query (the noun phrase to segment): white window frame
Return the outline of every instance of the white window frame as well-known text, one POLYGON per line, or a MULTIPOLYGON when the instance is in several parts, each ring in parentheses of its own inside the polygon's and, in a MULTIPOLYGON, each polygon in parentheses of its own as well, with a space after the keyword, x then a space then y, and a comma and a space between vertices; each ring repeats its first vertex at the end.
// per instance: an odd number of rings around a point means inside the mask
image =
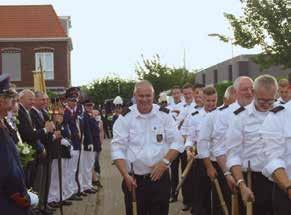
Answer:
POLYGON ((21 49, 16 48, 12 47, 14 48, 6 48, 2 49, 0 53, 1 53, 1 57, 2 65, 2 73, 5 74, 9 74, 11 78, 12 81, 21 81, 22 76, 21 72, 22 74, 22 62, 21 49), (20 60, 19 64, 14 64, 19 66, 19 69, 18 67, 19 73, 17 78, 16 78, 12 76, 11 75, 9 71, 6 71, 6 69, 4 69, 4 62, 3 58, 4 56, 2 55, 7 54, 11 54, 9 53, 14 54, 19 54, 19 62, 20 60))
POLYGON ((35 70, 37 71, 39 70, 39 66, 40 60, 41 58, 42 67, 44 72, 45 80, 54 80, 54 52, 35 52, 35 70), (50 64, 52 65, 47 65, 50 64))

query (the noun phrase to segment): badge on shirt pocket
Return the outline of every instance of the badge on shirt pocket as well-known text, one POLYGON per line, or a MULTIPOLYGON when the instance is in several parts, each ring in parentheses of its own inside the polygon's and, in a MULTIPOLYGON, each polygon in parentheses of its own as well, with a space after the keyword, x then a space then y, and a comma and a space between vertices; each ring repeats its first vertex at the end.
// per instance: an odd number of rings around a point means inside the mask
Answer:
POLYGON ((163 135, 161 134, 157 134, 156 137, 156 139, 158 143, 162 143, 163 141, 163 135))

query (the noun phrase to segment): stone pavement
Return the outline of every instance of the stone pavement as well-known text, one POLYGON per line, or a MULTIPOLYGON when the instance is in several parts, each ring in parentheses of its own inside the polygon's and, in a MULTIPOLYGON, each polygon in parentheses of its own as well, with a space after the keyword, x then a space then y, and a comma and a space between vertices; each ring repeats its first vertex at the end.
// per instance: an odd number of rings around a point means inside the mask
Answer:
MULTIPOLYGON (((102 174, 101 182, 104 187, 95 195, 90 195, 79 202, 73 202, 73 206, 64 206, 64 215, 125 215, 125 211, 122 191, 121 190, 121 177, 118 171, 112 163, 110 157, 110 145, 108 140, 106 142, 101 153, 101 176, 102 174)), ((175 203, 170 205, 170 211, 169 215, 189 215, 189 212, 186 213, 181 211, 182 205, 181 200, 181 196, 179 196, 179 201, 175 203)), ((59 210, 56 214, 56 215, 60 215, 59 210)))

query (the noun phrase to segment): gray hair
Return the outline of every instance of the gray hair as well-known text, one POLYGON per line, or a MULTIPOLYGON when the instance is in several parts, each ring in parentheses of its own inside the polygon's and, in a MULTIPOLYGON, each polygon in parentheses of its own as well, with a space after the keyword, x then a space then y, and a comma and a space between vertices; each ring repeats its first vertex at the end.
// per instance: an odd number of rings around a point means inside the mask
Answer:
POLYGON ((44 93, 39 91, 36 91, 35 93, 35 97, 38 98, 44 96, 44 93))
POLYGON ((247 79, 251 81, 253 84, 253 81, 250 77, 246 76, 239 76, 234 82, 233 86, 236 91, 239 87, 242 80, 247 79))
POLYGON ((151 87, 152 91, 152 93, 154 93, 154 89, 153 86, 149 81, 145 80, 140 80, 142 81, 139 81, 135 84, 134 89, 134 93, 136 93, 138 87, 139 88, 141 86, 145 85, 151 87))
POLYGON ((277 92, 278 88, 278 83, 276 79, 274 78, 275 77, 267 74, 263 74, 265 75, 261 75, 256 78, 254 82, 254 88, 255 92, 260 86, 262 86, 266 89, 268 90, 269 89, 274 86, 275 86, 277 92))
POLYGON ((228 87, 227 88, 225 92, 224 97, 225 99, 229 99, 230 98, 233 93, 234 95, 234 87, 235 86, 231 85, 228 87))
POLYGON ((26 95, 28 94, 32 94, 34 97, 35 95, 33 91, 28 89, 25 89, 23 90, 19 93, 19 97, 20 99, 26 95))

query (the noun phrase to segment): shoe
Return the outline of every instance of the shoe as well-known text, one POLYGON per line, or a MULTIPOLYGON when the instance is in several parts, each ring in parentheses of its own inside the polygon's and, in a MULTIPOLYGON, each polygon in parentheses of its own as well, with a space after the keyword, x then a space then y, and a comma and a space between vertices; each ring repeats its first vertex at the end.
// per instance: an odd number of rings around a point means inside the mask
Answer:
POLYGON ((97 181, 96 182, 96 186, 100 188, 104 188, 103 187, 99 180, 97 181))
POLYGON ((191 209, 191 206, 186 204, 184 204, 182 210, 183 211, 187 211, 191 209))
POLYGON ((92 190, 93 189, 90 189, 83 191, 87 194, 96 194, 96 191, 92 190))
POLYGON ((52 202, 48 204, 50 206, 48 207, 54 208, 55 208, 55 209, 60 207, 60 204, 56 202, 52 202))
POLYGON ((169 201, 169 203, 172 203, 177 202, 177 197, 176 196, 172 196, 169 201))
POLYGON ((64 206, 68 206, 72 205, 72 202, 67 200, 64 200, 64 202, 63 200, 61 204, 64 206))
POLYGON ((42 209, 41 212, 42 215, 52 215, 53 213, 53 211, 51 211, 45 208, 46 209, 42 209))
POLYGON ((84 200, 76 194, 74 194, 67 200, 75 201, 79 201, 84 200))
POLYGON ((100 191, 99 190, 98 187, 96 188, 95 189, 94 187, 90 189, 96 192, 100 191))
POLYGON ((48 205, 46 205, 46 209, 51 211, 54 212, 56 211, 56 209, 51 207, 48 205))
POLYGON ((77 196, 81 197, 82 196, 86 197, 88 195, 86 193, 82 192, 78 193, 77 196))

